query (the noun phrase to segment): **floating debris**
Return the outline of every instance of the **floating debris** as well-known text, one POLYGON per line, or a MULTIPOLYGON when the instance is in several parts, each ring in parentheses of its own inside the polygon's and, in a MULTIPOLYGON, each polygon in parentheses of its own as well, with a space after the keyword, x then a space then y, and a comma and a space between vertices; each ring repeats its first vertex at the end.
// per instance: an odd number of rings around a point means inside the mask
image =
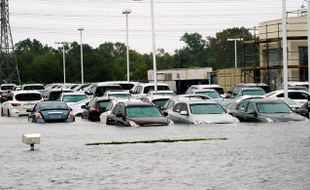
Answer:
POLYGON ((133 141, 121 141, 103 142, 89 143, 85 144, 88 146, 97 145, 112 145, 129 144, 140 144, 157 143, 166 143, 183 142, 187 142, 204 141, 222 140, 228 140, 228 138, 224 137, 212 137, 208 138, 199 138, 181 139, 167 139, 151 140, 133 141))

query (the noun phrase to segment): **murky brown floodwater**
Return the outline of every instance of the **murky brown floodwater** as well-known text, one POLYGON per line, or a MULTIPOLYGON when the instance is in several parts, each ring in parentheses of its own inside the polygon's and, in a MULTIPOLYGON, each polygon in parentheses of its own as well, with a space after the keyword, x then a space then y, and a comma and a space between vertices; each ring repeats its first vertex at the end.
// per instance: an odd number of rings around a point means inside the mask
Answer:
POLYGON ((167 189, 171 190, 190 189, 222 189, 239 190, 243 189, 302 190, 310 190, 310 122, 296 123, 250 124, 195 126, 180 126, 137 128, 127 128, 108 126, 102 123, 93 123, 79 119, 75 123, 37 124, 28 123, 26 117, 16 118, 0 117, 0 124, 0 189, 82 189, 105 189, 109 190, 121 189, 167 189), (97 142, 164 139, 193 138, 199 137, 228 137, 226 141, 185 142, 171 143, 113 145, 85 146, 86 143, 97 142), (41 133, 41 144, 35 146, 38 150, 32 152, 27 145, 21 143, 23 133, 41 133))

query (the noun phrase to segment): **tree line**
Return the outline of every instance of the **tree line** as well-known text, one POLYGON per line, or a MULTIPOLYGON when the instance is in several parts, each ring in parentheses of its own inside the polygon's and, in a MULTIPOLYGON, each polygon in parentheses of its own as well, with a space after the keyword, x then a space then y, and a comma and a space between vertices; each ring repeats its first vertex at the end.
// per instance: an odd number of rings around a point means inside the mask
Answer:
MULTIPOLYGON (((243 27, 239 28, 230 28, 217 33, 215 37, 204 37, 198 33, 185 33, 180 40, 185 44, 183 48, 177 49, 171 54, 162 49, 157 49, 157 66, 158 70, 165 69, 198 67, 212 67, 214 70, 222 68, 231 68, 234 64, 234 43, 227 41, 228 38, 243 38, 244 41, 253 41, 255 37, 250 33, 248 29, 243 27)), ((15 44, 15 52, 20 73, 21 83, 48 83, 63 82, 63 58, 62 47, 57 49, 44 45, 37 40, 26 39, 15 44)), ((119 80, 126 80, 126 47, 124 43, 116 42, 117 43, 107 42, 100 44, 96 49, 87 44, 83 44, 84 82, 108 81, 119 80)), ((134 81, 147 81, 147 70, 152 69, 152 54, 142 54, 134 50, 130 50, 130 78, 134 81)), ((80 45, 76 42, 65 46, 66 54, 66 81, 71 83, 80 82, 80 45)), ((253 42, 245 48, 244 43, 238 43, 239 58, 244 64, 253 65, 253 61, 258 59, 258 50, 253 42), (245 57, 251 57, 248 62, 245 57)))

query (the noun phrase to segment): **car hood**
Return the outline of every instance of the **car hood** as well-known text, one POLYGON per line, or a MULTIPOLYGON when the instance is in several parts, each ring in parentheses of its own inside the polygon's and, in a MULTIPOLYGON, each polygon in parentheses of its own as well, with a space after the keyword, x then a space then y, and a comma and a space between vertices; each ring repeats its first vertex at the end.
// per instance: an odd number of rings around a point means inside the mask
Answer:
POLYGON ((197 121, 196 122, 200 121, 201 122, 210 123, 221 124, 238 123, 239 121, 238 119, 234 117, 229 114, 203 114, 199 115, 195 115, 193 118, 197 121))
POLYGON ((261 114, 261 117, 264 118, 269 118, 273 120, 275 122, 288 122, 301 121, 305 121, 308 119, 296 113, 292 112, 290 113, 279 113, 265 114, 261 114))
POLYGON ((169 125, 169 121, 170 122, 168 118, 164 117, 142 117, 144 118, 138 117, 131 117, 126 120, 131 121, 132 121, 139 125, 140 126, 160 126, 169 125))

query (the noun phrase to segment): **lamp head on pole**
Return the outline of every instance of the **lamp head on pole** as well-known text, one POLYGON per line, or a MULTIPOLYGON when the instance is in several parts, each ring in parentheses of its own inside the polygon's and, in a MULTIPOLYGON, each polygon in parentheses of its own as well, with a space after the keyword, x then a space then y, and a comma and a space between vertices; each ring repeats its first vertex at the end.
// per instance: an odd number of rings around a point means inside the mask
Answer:
POLYGON ((131 10, 127 9, 129 10, 125 10, 121 13, 124 14, 130 14, 131 12, 131 10))
POLYGON ((76 30, 82 31, 86 30, 83 28, 85 27, 81 27, 76 30))

